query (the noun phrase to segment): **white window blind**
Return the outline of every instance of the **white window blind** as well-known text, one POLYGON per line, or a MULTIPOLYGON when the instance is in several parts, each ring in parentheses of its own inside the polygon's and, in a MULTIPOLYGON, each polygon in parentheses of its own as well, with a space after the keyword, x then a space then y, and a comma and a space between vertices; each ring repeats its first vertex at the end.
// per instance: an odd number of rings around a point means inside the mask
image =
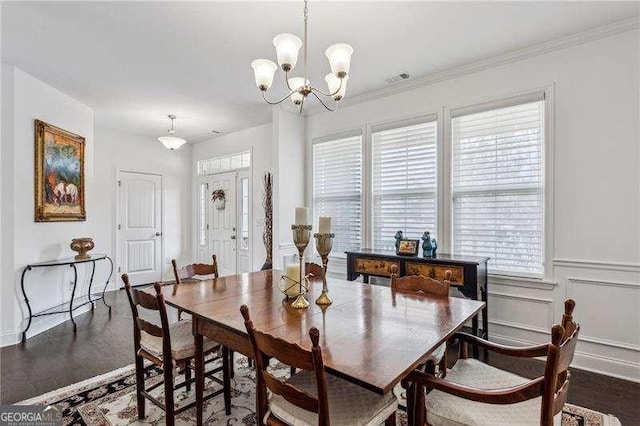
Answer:
POLYGON ((490 257, 489 270, 493 273, 532 275, 543 274, 544 170, 544 100, 539 100, 456 116, 452 113, 452 167, 453 225, 453 249, 455 253, 490 257))
POLYGON ((363 160, 361 135, 356 135, 313 144, 313 202, 314 224, 318 223, 318 216, 332 216, 332 232, 336 234, 333 244, 332 255, 338 257, 344 257, 344 251, 357 249, 361 248, 362 236, 362 164, 363 160))
POLYGON ((373 245, 376 249, 395 249, 394 235, 398 230, 402 230, 405 238, 419 239, 426 230, 435 236, 437 219, 437 144, 437 122, 434 117, 420 123, 393 128, 373 129, 372 136, 372 185, 373 207, 372 211, 373 245))

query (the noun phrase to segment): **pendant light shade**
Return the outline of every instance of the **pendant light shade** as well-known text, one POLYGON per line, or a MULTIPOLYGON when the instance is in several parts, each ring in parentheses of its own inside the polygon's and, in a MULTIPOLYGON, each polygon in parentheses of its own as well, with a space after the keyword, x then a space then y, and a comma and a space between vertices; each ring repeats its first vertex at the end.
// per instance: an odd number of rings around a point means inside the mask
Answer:
POLYGON ((327 83, 329 91, 335 101, 340 101, 344 97, 346 90, 347 82, 350 76, 346 75, 342 80, 331 73, 325 76, 325 80, 327 83))
POLYGON ((278 66, 273 61, 266 59, 256 59, 251 64, 254 71, 255 79, 256 84, 261 91, 265 91, 269 89, 273 82, 274 74, 278 66))
POLYGON ((285 33, 274 37, 273 42, 276 49, 278 63, 284 71, 290 71, 295 67, 298 57, 298 53, 302 45, 300 38, 294 35, 285 33))
POLYGON ((330 63, 331 70, 334 75, 341 78, 348 74, 349 72, 351 56, 353 52, 353 48, 348 44, 342 43, 332 45, 328 48, 325 53, 330 63))
POLYGON ((169 115, 168 117, 171 121, 171 128, 168 132, 169 136, 158 137, 158 139, 167 149, 172 150, 176 150, 186 143, 185 139, 175 137, 175 131, 174 122, 177 116, 173 115, 169 115))

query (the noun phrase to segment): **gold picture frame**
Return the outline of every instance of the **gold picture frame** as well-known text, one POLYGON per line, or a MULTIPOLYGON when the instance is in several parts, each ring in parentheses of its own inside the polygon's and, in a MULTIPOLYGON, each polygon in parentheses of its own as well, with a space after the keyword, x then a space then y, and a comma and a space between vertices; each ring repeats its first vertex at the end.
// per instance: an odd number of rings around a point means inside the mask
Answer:
POLYGON ((86 221, 85 196, 85 138, 39 120, 35 120, 34 127, 35 138, 34 161, 34 222, 86 221))
POLYGON ((397 255, 413 256, 417 256, 419 247, 419 240, 411 239, 400 239, 398 245, 396 252, 397 255))

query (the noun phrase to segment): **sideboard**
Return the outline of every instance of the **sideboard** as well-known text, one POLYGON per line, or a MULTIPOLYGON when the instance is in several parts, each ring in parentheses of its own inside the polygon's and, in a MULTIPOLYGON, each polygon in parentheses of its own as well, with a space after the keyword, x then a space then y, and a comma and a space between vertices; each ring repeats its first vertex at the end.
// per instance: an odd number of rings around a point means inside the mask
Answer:
POLYGON ((482 311, 482 330, 479 330, 478 317, 474 318, 472 322, 472 334, 488 339, 487 269, 488 258, 484 257, 439 254, 435 257, 407 256, 398 255, 393 251, 366 249, 362 249, 355 251, 347 251, 347 280, 352 281, 362 275, 365 284, 369 282, 369 276, 382 277, 390 277, 392 264, 398 268, 399 276, 414 275, 422 275, 443 281, 447 269, 452 272, 451 286, 457 288, 464 296, 476 300, 481 300, 485 302, 485 306, 482 311))

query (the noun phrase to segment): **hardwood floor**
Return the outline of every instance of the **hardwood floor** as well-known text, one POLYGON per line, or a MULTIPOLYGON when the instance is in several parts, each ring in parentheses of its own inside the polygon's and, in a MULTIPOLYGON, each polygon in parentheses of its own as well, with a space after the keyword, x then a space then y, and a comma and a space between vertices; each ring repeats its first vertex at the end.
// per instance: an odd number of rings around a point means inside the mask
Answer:
MULTIPOLYGON (((29 339, 24 346, 17 345, 0 349, 0 403, 5 404, 14 403, 133 363, 133 347, 131 313, 124 290, 107 294, 108 301, 113 307, 111 318, 103 305, 99 304, 94 311, 77 317, 78 330, 75 336, 69 321, 29 339)), ((572 368, 572 381, 568 402, 618 416, 624 426, 640 425, 640 384, 572 368)), ((514 360, 492 353, 491 364, 523 376, 532 378, 542 375, 543 363, 535 360, 514 360)))

